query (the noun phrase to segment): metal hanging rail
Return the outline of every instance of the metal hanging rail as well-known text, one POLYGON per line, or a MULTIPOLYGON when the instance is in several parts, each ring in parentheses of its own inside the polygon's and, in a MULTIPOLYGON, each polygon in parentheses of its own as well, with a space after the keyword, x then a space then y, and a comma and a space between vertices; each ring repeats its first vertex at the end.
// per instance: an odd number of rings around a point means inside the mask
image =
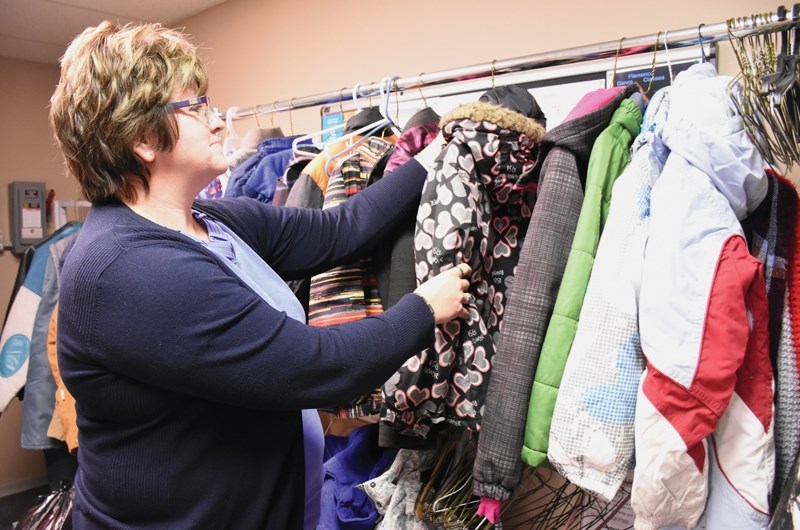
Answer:
MULTIPOLYGON (((436 72, 425 73, 412 77, 398 78, 391 83, 391 92, 434 86, 455 82, 542 68, 648 52, 653 53, 666 47, 670 49, 694 46, 740 38, 755 34, 779 31, 799 26, 800 21, 781 19, 778 13, 771 12, 730 19, 729 21, 707 25, 702 23, 698 27, 666 31, 648 35, 536 54, 436 72)), ((386 83, 373 83, 356 86, 353 90, 345 89, 243 108, 231 113, 231 119, 236 120, 274 113, 335 103, 355 96, 364 98, 377 95, 386 87, 386 83)))

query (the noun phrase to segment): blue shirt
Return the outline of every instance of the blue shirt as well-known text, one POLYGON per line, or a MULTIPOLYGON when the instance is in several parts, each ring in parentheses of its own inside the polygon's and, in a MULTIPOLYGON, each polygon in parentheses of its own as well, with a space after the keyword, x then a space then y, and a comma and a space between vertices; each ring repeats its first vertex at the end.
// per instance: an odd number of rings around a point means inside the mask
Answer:
MULTIPOLYGON (((233 232, 223 224, 209 216, 195 210, 193 214, 197 220, 205 224, 211 241, 197 240, 222 258, 227 260, 234 272, 268 303, 279 310, 285 311, 288 316, 301 322, 306 323, 306 317, 302 306, 291 290, 272 268, 233 232)), ((305 469, 305 530, 315 530, 320 517, 320 499, 323 480, 323 466, 324 434, 319 415, 315 409, 302 410, 304 441, 305 469)))

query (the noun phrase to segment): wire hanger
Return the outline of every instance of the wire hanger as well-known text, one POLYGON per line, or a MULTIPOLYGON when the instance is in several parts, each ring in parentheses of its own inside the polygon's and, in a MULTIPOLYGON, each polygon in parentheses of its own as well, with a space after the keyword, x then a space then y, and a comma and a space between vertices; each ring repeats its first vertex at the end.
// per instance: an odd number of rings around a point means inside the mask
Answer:
POLYGON ((293 120, 292 111, 295 107, 293 102, 295 98, 293 96, 290 100, 290 107, 288 112, 290 125, 290 135, 294 137, 294 133, 293 120))
MULTIPOLYGON (((759 34, 736 38, 732 33, 741 24, 747 27, 755 27, 764 15, 752 15, 744 19, 728 19, 727 28, 733 50, 740 68, 739 74, 729 83, 728 93, 734 106, 740 115, 751 139, 766 162, 771 165, 782 164, 788 169, 796 162, 800 161, 797 125, 799 119, 796 99, 798 95, 797 71, 798 33, 798 28, 793 31, 794 39, 789 47, 789 29, 774 34, 759 34), (780 51, 776 54, 777 42, 780 37, 780 51)), ((796 4, 792 10, 792 20, 794 27, 800 19, 800 5, 796 4)), ((786 20, 786 9, 781 7, 777 11, 779 20, 786 20)))
POLYGON ((674 81, 672 65, 670 59, 668 44, 668 36, 669 30, 664 32, 664 38, 663 36, 664 44, 665 54, 670 80, 670 86, 674 81))
POLYGON ((394 82, 395 107, 395 118, 393 121, 395 126, 399 127, 400 118, 399 101, 399 94, 400 90, 397 83, 398 77, 395 77, 394 82))
POLYGON ((660 30, 656 36, 656 40, 654 46, 651 67, 650 79, 647 87, 645 93, 649 98, 650 93, 653 83, 655 75, 655 68, 657 52, 658 50, 660 37, 662 32, 660 30))
POLYGON ((616 77, 617 67, 619 57, 622 45, 623 42, 626 37, 622 37, 619 41, 615 55, 615 59, 612 74, 612 80, 616 77))
POLYGON ((421 88, 423 83, 422 82, 422 75, 424 75, 424 72, 421 72, 418 77, 419 77, 419 83, 417 87, 425 107, 429 107, 429 105, 421 88))

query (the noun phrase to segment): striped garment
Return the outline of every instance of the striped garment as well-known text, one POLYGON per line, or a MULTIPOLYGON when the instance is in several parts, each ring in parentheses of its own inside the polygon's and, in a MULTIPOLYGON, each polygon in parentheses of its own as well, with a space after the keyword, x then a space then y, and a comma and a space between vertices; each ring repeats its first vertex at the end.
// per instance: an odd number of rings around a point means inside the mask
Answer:
MULTIPOLYGON (((356 262, 338 266, 311 278, 308 317, 308 324, 319 327, 330 326, 354 321, 384 312, 377 286, 377 279, 369 256, 356 262)), ((330 209, 342 203, 382 176, 383 167, 395 147, 392 143, 376 137, 361 143, 342 163, 334 172, 328 181, 322 209, 330 209)), ((354 418, 379 413, 383 401, 379 387, 372 392, 362 396, 352 403, 334 408, 329 411, 340 418, 354 418)))
MULTIPOLYGON (((383 309, 377 289, 377 280, 371 268, 371 259, 365 258, 360 261, 339 266, 311 278, 311 284, 308 321, 309 325, 321 327, 334 325, 357 320, 371 315, 383 313, 383 309)), ((387 159, 393 148, 393 144, 378 138, 371 138, 357 147, 353 154, 347 157, 329 179, 322 209, 328 209, 343 203, 379 177, 375 171, 381 162, 387 159)))
POLYGON ((786 318, 788 268, 791 260, 795 239, 797 204, 797 192, 789 181, 767 169, 768 191, 767 196, 758 208, 742 222, 750 252, 763 264, 769 305, 770 356, 774 370, 776 388, 775 409, 775 450, 776 454, 775 481, 771 500, 776 503, 783 483, 790 474, 800 443, 800 385, 798 381, 797 356, 792 339, 791 318, 786 318))

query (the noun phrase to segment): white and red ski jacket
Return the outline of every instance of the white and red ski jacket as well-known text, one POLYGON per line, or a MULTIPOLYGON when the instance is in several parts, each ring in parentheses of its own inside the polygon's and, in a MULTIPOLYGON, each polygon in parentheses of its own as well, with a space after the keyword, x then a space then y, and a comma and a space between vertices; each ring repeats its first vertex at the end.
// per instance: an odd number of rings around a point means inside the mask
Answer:
POLYGON ((732 529, 766 528, 769 522, 768 495, 772 485, 774 451, 772 439, 773 383, 768 347, 766 289, 761 263, 750 254, 739 222, 759 205, 768 191, 764 165, 732 105, 727 91, 731 78, 718 76, 711 64, 697 64, 676 77, 671 93, 671 108, 661 136, 670 153, 651 195, 651 216, 639 302, 639 324, 646 369, 639 388, 635 418, 636 458, 632 496, 636 530, 658 529, 673 525, 687 528, 732 529))

